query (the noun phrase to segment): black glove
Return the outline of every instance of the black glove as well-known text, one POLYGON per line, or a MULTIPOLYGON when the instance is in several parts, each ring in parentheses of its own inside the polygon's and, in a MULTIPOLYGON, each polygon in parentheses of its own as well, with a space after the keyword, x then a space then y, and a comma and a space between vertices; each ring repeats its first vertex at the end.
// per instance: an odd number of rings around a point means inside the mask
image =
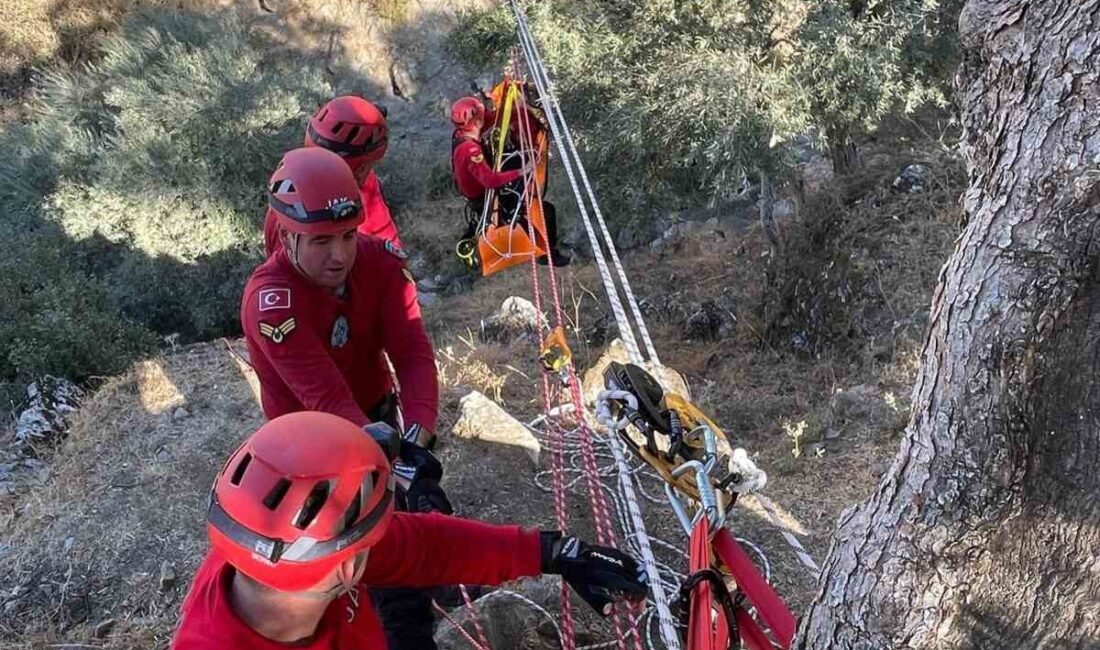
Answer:
MULTIPOLYGON (((431 451, 406 441, 401 441, 400 459, 393 463, 393 470, 396 475, 411 482, 404 495, 404 510, 408 512, 439 512, 449 515, 453 514, 453 508, 439 485, 442 475, 442 465, 431 451)), ((398 498, 400 503, 401 497, 399 493, 398 498)))
MULTIPOLYGON (((447 497, 436 480, 427 478, 418 478, 410 484, 407 490, 399 491, 404 493, 403 498, 404 511, 425 513, 432 512, 439 512, 446 515, 453 515, 453 509, 447 497)), ((402 496, 399 494, 399 502, 402 496)))
POLYGON ((363 426, 364 431, 374 439, 380 446, 388 459, 392 462, 397 458, 400 448, 401 440, 401 436, 398 431, 385 422, 375 422, 363 426))
POLYGON ((573 590, 600 614, 605 617, 611 614, 613 602, 620 599, 641 600, 647 593, 647 575, 634 559, 616 549, 589 545, 574 537, 563 537, 559 531, 543 531, 541 535, 542 564, 541 569, 543 574, 560 574, 573 590))

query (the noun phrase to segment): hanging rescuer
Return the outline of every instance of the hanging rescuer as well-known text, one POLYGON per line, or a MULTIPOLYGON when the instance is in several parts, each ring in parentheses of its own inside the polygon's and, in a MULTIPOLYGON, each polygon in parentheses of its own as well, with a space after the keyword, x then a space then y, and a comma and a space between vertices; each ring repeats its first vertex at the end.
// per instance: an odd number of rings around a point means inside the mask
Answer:
MULTIPOLYGON (((384 196, 379 179, 374 169, 384 156, 388 146, 388 128, 385 111, 365 99, 354 96, 344 96, 333 99, 319 109, 309 120, 303 146, 327 149, 341 157, 351 169, 358 185, 358 194, 364 217, 358 232, 392 241, 401 247, 401 241, 384 196)), ((276 212, 269 207, 265 215, 264 239, 266 253, 269 257, 280 244, 278 233, 276 212)))
POLYGON ((181 618, 171 645, 172 650, 276 650, 293 647, 309 650, 383 650, 387 642, 375 608, 374 588, 460 583, 494 585, 525 576, 556 574, 601 615, 607 616, 614 600, 640 600, 646 595, 646 575, 633 558, 613 548, 597 547, 558 532, 494 525, 445 515, 394 512, 394 488, 388 455, 355 424, 326 413, 302 412, 286 415, 265 424, 231 455, 217 476, 208 501, 207 532, 211 548, 198 569, 181 608, 181 618))
MULTIPOLYGON (((474 214, 481 215, 488 190, 502 190, 511 184, 516 183, 534 170, 535 160, 529 160, 525 166, 519 167, 519 157, 508 160, 516 168, 494 171, 487 161, 482 142, 483 131, 486 124, 492 123, 496 113, 487 113, 481 99, 471 96, 459 99, 451 107, 451 121, 455 128, 452 140, 452 168, 455 185, 458 191, 469 203, 469 208, 474 214)), ((555 266, 569 265, 570 257, 558 249, 556 210, 552 204, 544 199, 542 205, 551 255, 555 266)), ((504 215, 523 209, 516 192, 499 191, 497 195, 500 213, 504 215)), ((477 223, 470 223, 464 239, 473 237, 477 223)), ((533 118, 522 120, 533 128, 540 128, 539 121, 533 118)), ((531 116, 535 112, 528 107, 520 105, 517 109, 531 116)), ((526 218, 517 220, 517 227, 526 230, 526 218)), ((512 126, 517 128, 521 120, 515 119, 512 126)), ((545 258, 539 258, 540 263, 545 263, 545 258)))

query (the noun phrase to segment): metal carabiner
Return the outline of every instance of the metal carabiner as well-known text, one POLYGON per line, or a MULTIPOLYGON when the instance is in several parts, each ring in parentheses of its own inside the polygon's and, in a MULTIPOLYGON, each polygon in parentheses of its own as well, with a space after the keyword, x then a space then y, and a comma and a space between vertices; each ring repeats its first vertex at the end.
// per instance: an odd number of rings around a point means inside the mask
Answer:
POLYGON ((703 461, 707 475, 716 465, 718 460, 717 451, 717 440, 716 435, 712 428, 705 424, 699 424, 688 434, 683 438, 686 440, 697 440, 700 436, 700 431, 704 446, 704 452, 703 461))
POLYGON ((664 487, 671 506, 685 532, 689 535, 700 518, 706 516, 714 530, 720 529, 724 524, 726 514, 719 504, 716 492, 710 482, 709 467, 714 467, 710 459, 707 464, 694 460, 687 461, 671 471, 671 477, 676 478, 682 477, 688 470, 695 470, 695 480, 700 498, 700 510, 692 517, 688 515, 687 510, 679 493, 671 483, 665 483, 664 487))

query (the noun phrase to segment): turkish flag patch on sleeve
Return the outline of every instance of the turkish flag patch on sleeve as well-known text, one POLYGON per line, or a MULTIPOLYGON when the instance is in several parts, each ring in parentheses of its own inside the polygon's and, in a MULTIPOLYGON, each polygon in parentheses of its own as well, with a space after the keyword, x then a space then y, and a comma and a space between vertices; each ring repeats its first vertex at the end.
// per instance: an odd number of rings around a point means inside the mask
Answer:
POLYGON ((260 312, 279 309, 288 309, 291 305, 291 296, 289 288, 272 288, 261 290, 258 295, 259 310, 260 312))

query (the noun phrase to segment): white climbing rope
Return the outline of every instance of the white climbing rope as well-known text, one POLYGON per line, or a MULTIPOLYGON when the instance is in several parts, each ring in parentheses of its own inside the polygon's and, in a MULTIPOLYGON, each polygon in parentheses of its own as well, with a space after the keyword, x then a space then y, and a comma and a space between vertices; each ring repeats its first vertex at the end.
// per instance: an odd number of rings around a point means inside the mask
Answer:
POLYGON ((520 45, 540 97, 547 99, 543 108, 564 168, 577 203, 610 304, 614 316, 619 329, 620 336, 631 358, 642 359, 634 333, 611 275, 579 186, 570 156, 562 142, 564 133, 559 123, 562 118, 557 103, 550 99, 549 79, 541 67, 541 63, 528 31, 526 20, 521 7, 515 0, 509 0, 516 18, 520 45))
MULTIPOLYGON (((632 291, 615 246, 576 148, 575 142, 552 89, 553 85, 546 70, 525 13, 517 0, 508 0, 518 25, 517 32, 528 66, 540 95, 554 139, 575 196, 597 265, 628 355, 633 363, 639 363, 644 360, 633 333, 633 327, 637 327, 651 361, 660 363, 637 301, 632 291), (635 321, 632 325, 621 302, 618 289, 613 278, 578 185, 575 175, 580 177, 603 238, 603 242, 611 256, 615 270, 635 321)), ((774 503, 762 494, 753 494, 769 521, 777 528, 800 562, 809 570, 816 574, 820 569, 809 553, 780 518, 774 503)))
MULTIPOLYGON (((566 122, 526 16, 518 0, 508 0, 516 21, 518 39, 526 69, 540 96, 547 123, 574 196, 606 294, 628 357, 633 363, 642 364, 647 360, 659 366, 657 353, 579 154, 572 134, 566 122)), ((669 565, 656 560, 653 546, 675 550, 681 557, 685 554, 678 547, 648 535, 639 503, 638 493, 653 504, 666 502, 646 492, 641 479, 648 475, 659 481, 659 477, 641 465, 632 467, 618 437, 612 433, 602 439, 593 437, 602 450, 595 455, 605 463, 596 468, 597 481, 607 492, 624 540, 641 560, 650 582, 652 604, 633 620, 635 625, 645 620, 647 647, 654 648, 650 623, 655 617, 663 646, 670 650, 681 650, 680 638, 668 606, 670 593, 676 593, 683 576, 669 565), (617 478, 612 487, 603 482, 613 475, 617 478)), ((776 526, 801 563, 816 573, 820 570, 813 559, 789 529, 781 521, 772 502, 759 494, 754 495, 769 521, 776 526)), ((583 480, 591 481, 591 449, 587 450, 587 467, 578 467, 586 439, 578 442, 578 431, 566 432, 575 439, 562 451, 570 454, 570 471, 577 475, 563 487, 571 490, 583 480)), ((742 491, 750 492, 763 487, 767 475, 756 469, 743 451, 730 460, 747 471, 739 473, 747 478, 742 491)), ((767 580, 771 575, 771 564, 758 546, 746 540, 740 540, 760 558, 767 580)), ((548 436, 537 429, 546 417, 532 423, 531 427, 545 444, 548 436)), ((621 636, 617 641, 589 646, 587 650, 624 643, 621 636)), ((561 639, 561 630, 545 610, 534 606, 552 620, 561 639)), ((540 488, 550 490, 540 482, 542 472, 534 478, 540 488)))
MULTIPOLYGON (((573 160, 563 144, 564 133, 564 117, 550 93, 549 81, 530 32, 522 9, 515 0, 510 0, 517 22, 517 31, 526 62, 541 97, 546 98, 543 108, 579 208, 602 279, 625 346, 632 359, 639 363, 644 360, 634 337, 632 327, 620 299, 582 195, 574 171, 574 162, 577 168, 584 167, 579 159, 573 160)), ((626 503, 633 535, 636 542, 638 552, 650 581, 662 640, 669 650, 680 650, 680 641, 675 629, 665 593, 659 588, 660 574, 649 544, 649 540, 633 488, 630 482, 630 473, 619 441, 613 436, 608 436, 619 472, 621 489, 626 503)), ((614 249, 613 243, 609 243, 609 248, 614 249)))
MULTIPOLYGON (((552 83, 547 73, 536 42, 531 32, 525 13, 516 0, 510 0, 517 22, 517 31, 529 65, 545 104, 543 108, 548 112, 553 112, 558 118, 561 134, 555 133, 555 140, 562 155, 564 165, 568 167, 570 158, 574 161, 603 238, 614 265, 622 291, 625 295, 635 320, 634 324, 640 333, 650 360, 655 364, 659 364, 659 359, 638 304, 620 260, 614 241, 610 234, 572 136, 552 89, 552 83)), ((589 221, 582 196, 571 178, 578 205, 584 217, 594 255, 602 263, 600 267, 609 296, 613 295, 618 301, 618 294, 603 257, 603 253, 589 221)), ((627 329, 633 335, 629 321, 623 313, 616 315, 620 330, 627 329)), ((638 361, 642 360, 639 352, 638 361)))

